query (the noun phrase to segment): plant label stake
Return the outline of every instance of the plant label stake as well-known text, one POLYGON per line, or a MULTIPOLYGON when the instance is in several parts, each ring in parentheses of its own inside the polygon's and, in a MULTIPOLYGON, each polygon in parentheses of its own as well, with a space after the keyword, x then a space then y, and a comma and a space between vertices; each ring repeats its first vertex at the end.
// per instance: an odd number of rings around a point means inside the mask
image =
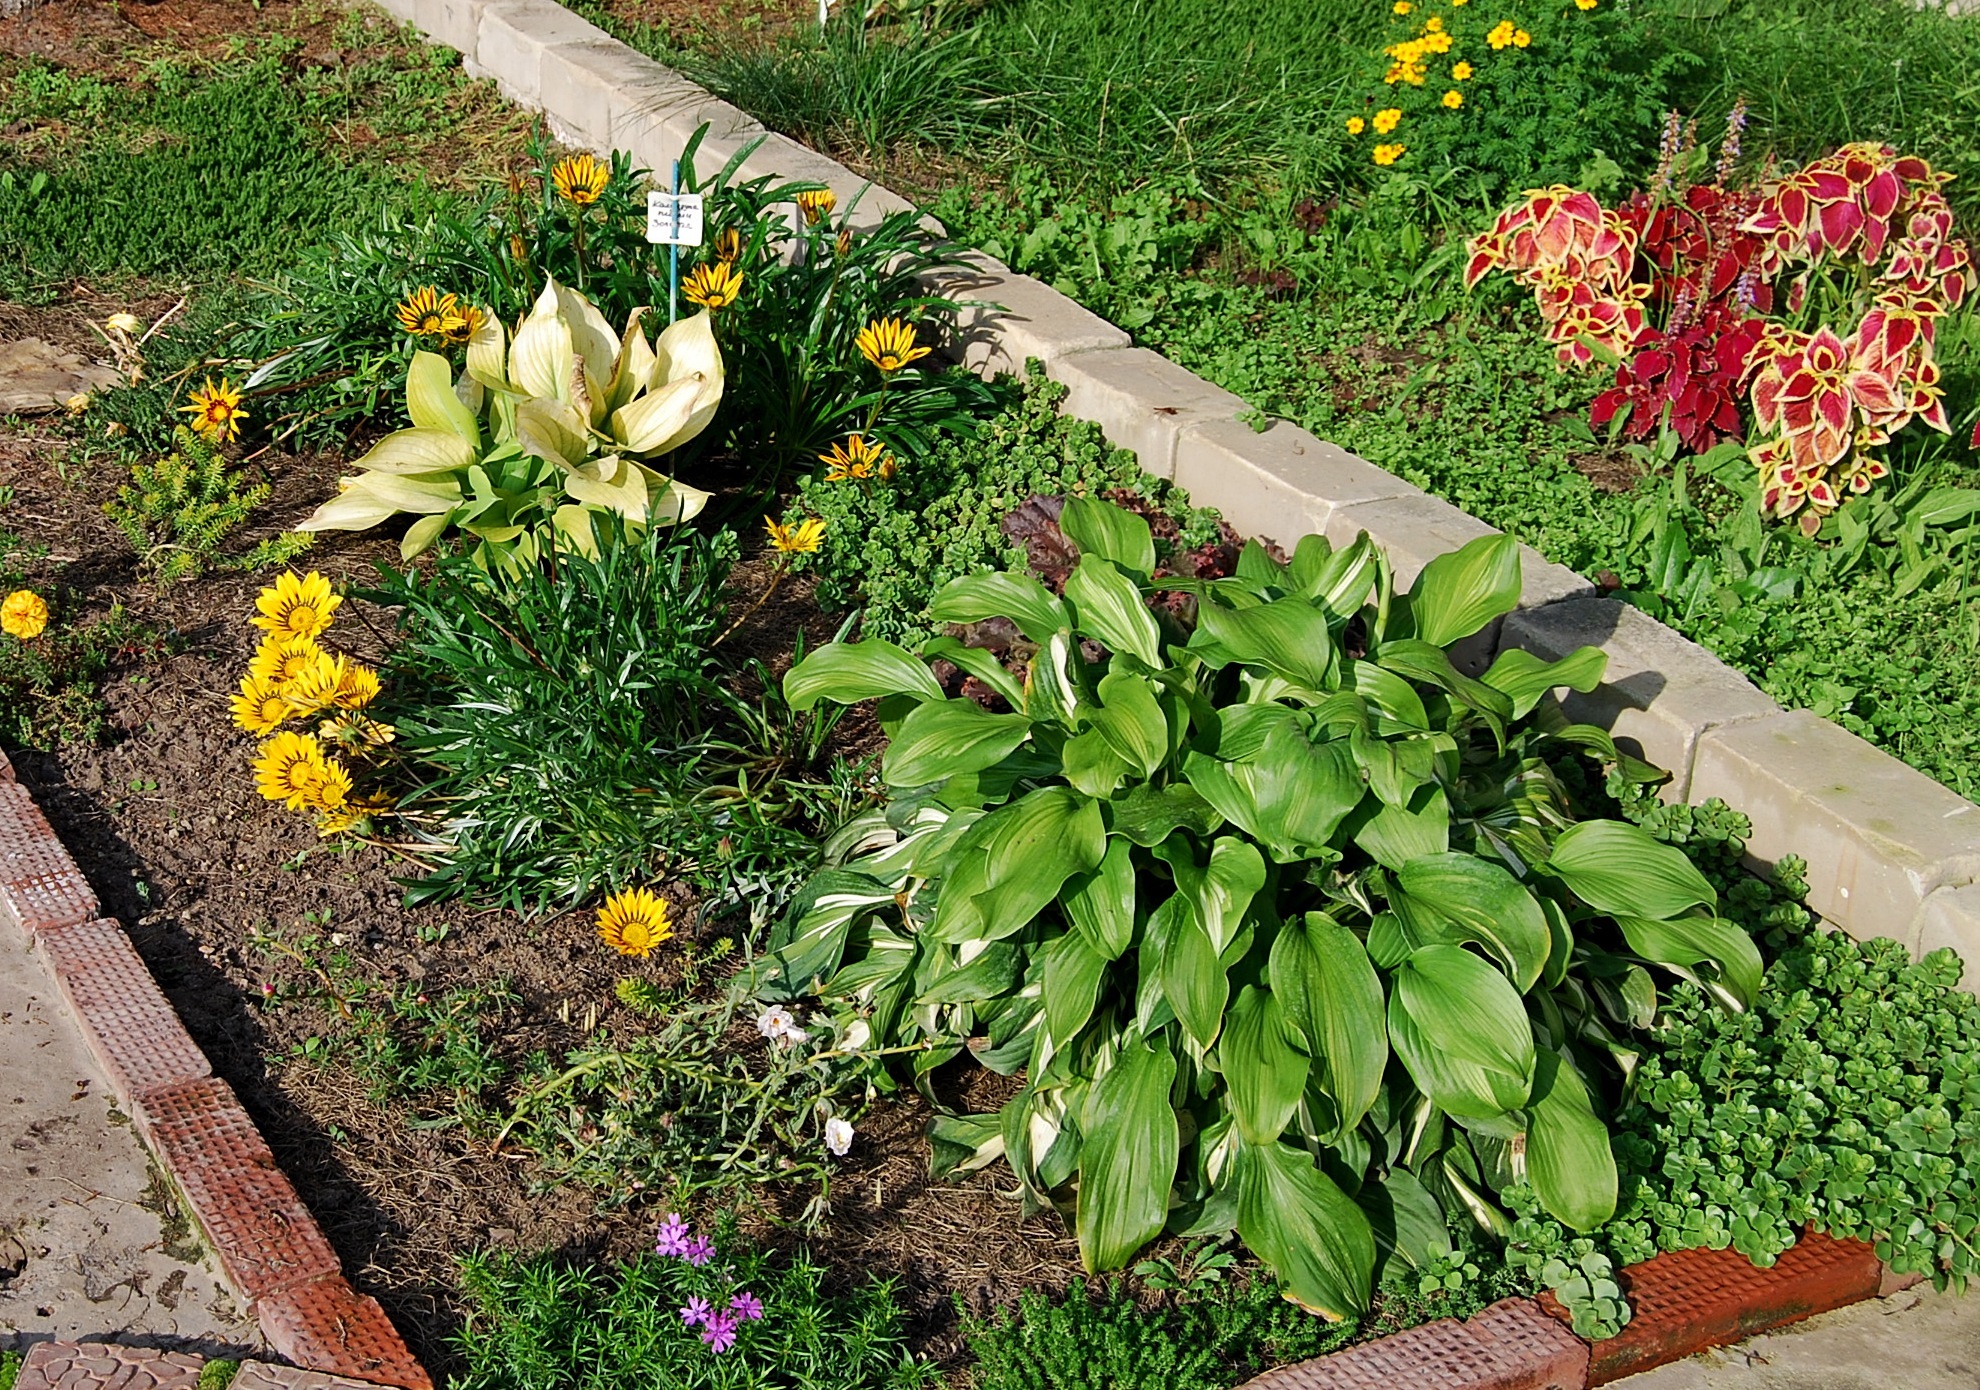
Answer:
POLYGON ((681 194, 680 189, 680 163, 673 161, 671 191, 650 190, 648 194, 646 239, 651 243, 669 245, 669 323, 676 321, 679 277, 679 248, 684 245, 698 247, 704 243, 704 198, 698 194, 681 194))

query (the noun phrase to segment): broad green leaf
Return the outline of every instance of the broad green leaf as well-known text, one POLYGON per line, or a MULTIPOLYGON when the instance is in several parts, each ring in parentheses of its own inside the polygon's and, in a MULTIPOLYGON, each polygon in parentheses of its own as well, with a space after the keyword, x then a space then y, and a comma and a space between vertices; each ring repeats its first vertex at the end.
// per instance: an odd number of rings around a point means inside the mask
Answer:
POLYGON ((1177 1064, 1164 1040, 1130 1041, 1116 1062, 1090 1089, 1079 1122, 1084 1139, 1075 1224, 1083 1265, 1090 1273, 1120 1268, 1163 1230, 1179 1156, 1179 1129, 1169 1099, 1177 1064))
POLYGON ((991 688, 1016 710, 1022 712, 1025 707, 1025 697, 1022 685, 992 652, 986 649, 967 646, 953 637, 937 636, 924 643, 921 650, 923 660, 944 659, 991 688))
POLYGON ((1331 1321, 1359 1314, 1367 1307, 1376 1255, 1373 1234, 1365 1214, 1315 1164, 1309 1153, 1284 1143, 1255 1145, 1239 1142, 1231 1156, 1238 1193, 1237 1230, 1247 1246, 1273 1270, 1287 1299, 1331 1321))
POLYGON ((1099 682, 1098 692, 1103 707, 1088 714, 1089 723, 1142 778, 1152 777, 1166 762, 1169 746, 1169 725, 1148 679, 1122 671, 1113 671, 1099 682))
POLYGON ((1389 1003, 1390 1040, 1419 1088, 1449 1114, 1467 1119, 1492 1120, 1525 1104, 1530 1094, 1535 1064, 1535 1043, 1521 997, 1501 973, 1460 946, 1434 944, 1418 948, 1396 968, 1389 1003))
POLYGON ((1063 1049, 1093 1015, 1108 960, 1091 948, 1080 931, 1066 932, 1043 948, 1043 996, 1047 1026, 1054 1044, 1063 1049))
POLYGON ((1375 546, 1366 534, 1362 532, 1353 543, 1331 553, 1302 588, 1304 594, 1332 614, 1337 625, 1343 625, 1358 612, 1368 599, 1381 567, 1375 546))
POLYGON ((454 391, 451 369, 445 357, 425 351, 416 351, 408 368, 407 387, 408 414, 415 428, 448 431, 473 448, 479 448, 481 437, 477 418, 454 391))
POLYGON ((1345 739, 1315 746, 1296 727, 1288 725, 1269 734, 1255 762, 1223 762, 1192 752, 1184 762, 1184 778, 1223 816, 1259 839, 1282 862, 1308 858, 1331 841, 1342 821, 1361 802, 1366 788, 1345 739))
POLYGON ((1312 912, 1283 924, 1272 945, 1268 966, 1270 983, 1291 1024, 1305 1040, 1316 1079, 1335 1104, 1338 1116, 1337 1134, 1357 1126, 1379 1094, 1389 1054, 1381 981, 1358 937, 1323 913, 1312 912))
POLYGON ((932 1176, 939 1179, 955 1174, 981 1170, 1005 1155, 1005 1146, 1000 1118, 998 1114, 976 1115, 937 1115, 929 1127, 932 1176))
POLYGON ((1135 769, 1115 749, 1098 729, 1090 728, 1066 741, 1061 751, 1061 769, 1066 780, 1084 794, 1102 800, 1109 799, 1135 769))
POLYGON ((1109 503, 1078 497, 1068 497, 1064 503, 1059 525, 1084 554, 1094 554, 1111 561, 1126 571, 1146 579, 1155 569, 1155 550, 1149 526, 1142 517, 1109 503))
POLYGON ((1290 596, 1238 611, 1207 601, 1198 606, 1199 631, 1240 664, 1260 667, 1309 690, 1325 690, 1338 660, 1327 614, 1302 597, 1290 596))
POLYGON ((1356 660, 1345 663, 1342 673, 1342 687, 1361 696, 1381 718, 1375 730, 1378 735, 1398 731, 1422 731, 1430 728, 1429 717, 1421 696, 1407 680, 1369 661, 1356 660))
POLYGON ((1571 826, 1556 839, 1546 867, 1595 910, 1614 916, 1627 915, 1663 919, 1675 917, 1696 905, 1716 909, 1716 891, 1681 850, 1659 841, 1637 825, 1617 821, 1589 820, 1571 826))
POLYGON ((1578 1231, 1592 1231, 1614 1216, 1618 1192, 1618 1176, 1607 1128, 1593 1111, 1587 1092, 1574 1067, 1548 1048, 1538 1052, 1525 1153, 1528 1173, 1537 1196, 1551 1215, 1578 1231))
POLYGON ((1521 994, 1531 989, 1544 970, 1551 948, 1551 934, 1539 903, 1506 868, 1469 853, 1447 852, 1410 860, 1397 874, 1397 883, 1414 902, 1433 911, 1455 925, 1461 938, 1480 942, 1503 963, 1521 994))
POLYGON ((988 571, 959 577, 946 584, 936 595, 930 606, 930 618, 939 623, 971 623, 994 617, 1008 617, 1031 642, 1043 644, 1055 633, 1071 628, 1071 618, 1064 604, 1031 574, 988 571))
POLYGON ((1442 648, 1474 634, 1516 607, 1521 589, 1520 560, 1517 543, 1508 535, 1493 535, 1475 539, 1455 551, 1438 556, 1426 565, 1410 591, 1410 609, 1418 639, 1442 648))
POLYGON ((793 708, 801 711, 811 709, 822 697, 844 705, 901 694, 923 701, 944 701, 945 694, 925 664, 896 645, 875 638, 855 643, 832 643, 814 650, 790 669, 783 680, 783 692, 793 708))
POLYGON ((934 940, 1002 939, 1024 928, 1055 898, 1069 877, 1099 865, 1105 851, 1105 833, 1097 802, 1061 785, 1036 790, 978 820, 956 845, 930 930, 934 940))
POLYGON ((1453 701, 1477 711, 1497 724, 1512 718, 1512 698, 1492 686, 1457 671, 1442 648, 1415 639, 1391 639, 1383 643, 1374 657, 1380 666, 1392 672, 1445 691, 1453 701))
POLYGON ((1282 586, 1285 576, 1285 567, 1275 560, 1260 541, 1254 538, 1246 541, 1240 552, 1235 571, 1236 578, 1262 596, 1264 590, 1282 586))
POLYGON ((1079 630, 1114 651, 1132 654, 1151 668, 1161 667, 1160 632, 1136 584, 1113 563, 1097 555, 1087 555, 1082 558, 1065 585, 1065 596, 1075 610, 1079 630))
POLYGON ((1669 920, 1656 920, 1625 914, 1615 914, 1615 919, 1631 950, 1649 962, 1670 966, 1689 967, 1708 960, 1719 966, 1721 982, 1743 1007, 1751 1006, 1761 987, 1765 967, 1760 952, 1748 932, 1733 922, 1713 917, 1682 916, 1669 920))
POLYGON ((890 742, 883 757, 883 778, 891 788, 920 787, 953 776, 980 771, 997 763, 1023 743, 1031 731, 1031 723, 1023 714, 992 714, 970 699, 952 699, 922 703, 909 712, 890 742))
POLYGON ((400 545, 402 560, 411 560, 435 544, 454 516, 452 511, 424 516, 410 526, 400 545))
POLYGON ((1210 835, 1223 821, 1223 817, 1191 786, 1180 782, 1158 788, 1147 784, 1137 785, 1112 802, 1108 809, 1113 833, 1144 847, 1151 847, 1162 842, 1176 829, 1185 829, 1198 836, 1210 835))
POLYGON ((1118 959, 1131 945, 1134 930, 1137 889, 1131 846, 1125 838, 1113 837, 1108 840, 1105 855, 1097 867, 1070 877, 1061 889, 1059 901, 1067 917, 1097 955, 1107 961, 1118 959))
POLYGON ((1553 689, 1565 687, 1584 693, 1594 690, 1605 672, 1607 656, 1600 648, 1585 645, 1557 661, 1550 662, 1522 649, 1513 648, 1502 651, 1482 677, 1483 682, 1507 694, 1513 700, 1513 718, 1523 718, 1553 689))
POLYGON ((1355 833, 1355 842, 1386 868, 1399 871, 1410 860, 1446 852, 1449 848, 1449 816, 1448 799, 1441 788, 1434 788, 1419 811, 1391 805, 1384 806, 1355 833))
POLYGON ((1187 900, 1197 923, 1202 927, 1218 953, 1223 953, 1237 934, 1245 913, 1266 879, 1265 861, 1256 846, 1235 836, 1221 836, 1212 843, 1208 867, 1199 867, 1187 857, 1170 861, 1177 889, 1187 900))
POLYGON ((1188 1036, 1199 1049, 1206 1050, 1214 1044, 1222 1027, 1229 996, 1229 980, 1218 951, 1185 899, 1183 910, 1176 914, 1160 945, 1161 953, 1157 963, 1161 992, 1188 1036))
POLYGON ((1006 994, 1017 984, 1025 965, 1025 954, 1014 942, 994 941, 986 944, 967 961, 940 973, 927 982, 915 999, 917 1005, 987 1001, 1006 994))
POLYGON ((1294 1046, 1283 1008, 1272 992, 1247 985, 1231 1009, 1218 1046, 1218 1059, 1228 1088, 1227 1098, 1239 1132, 1251 1144, 1268 1144, 1285 1132, 1306 1086, 1308 1058, 1294 1046))
POLYGON ((1377 1244, 1401 1259, 1412 1268, 1423 1269, 1452 1249, 1450 1230, 1441 1206, 1408 1168, 1393 1168, 1381 1182, 1366 1184, 1355 1198, 1369 1218, 1377 1244))

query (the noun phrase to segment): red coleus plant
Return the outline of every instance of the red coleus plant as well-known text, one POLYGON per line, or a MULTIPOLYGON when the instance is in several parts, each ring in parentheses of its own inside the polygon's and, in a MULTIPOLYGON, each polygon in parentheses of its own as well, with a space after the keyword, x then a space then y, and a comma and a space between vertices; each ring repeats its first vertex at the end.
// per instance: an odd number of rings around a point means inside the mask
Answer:
POLYGON ((1531 194, 1472 242, 1467 284, 1498 268, 1531 285, 1563 366, 1586 364, 1599 354, 1618 360, 1615 384, 1594 401, 1590 418, 1639 440, 1666 426, 1694 453, 1708 450, 1725 438, 1749 438, 1765 511, 1783 519, 1807 508, 1806 525, 1891 472, 1877 451, 1912 420, 1948 432, 1934 351, 1934 322, 1962 302, 1974 275, 1968 246, 1956 237, 1941 186, 1949 177, 1887 146, 1857 143, 1793 172, 1743 188, 1730 185, 1744 113, 1736 107, 1710 183, 1681 185, 1674 176, 1693 151, 1690 132, 1672 116, 1653 186, 1611 212, 1586 193, 1556 187, 1531 194), (1818 308, 1856 320, 1848 329, 1812 321, 1818 308))

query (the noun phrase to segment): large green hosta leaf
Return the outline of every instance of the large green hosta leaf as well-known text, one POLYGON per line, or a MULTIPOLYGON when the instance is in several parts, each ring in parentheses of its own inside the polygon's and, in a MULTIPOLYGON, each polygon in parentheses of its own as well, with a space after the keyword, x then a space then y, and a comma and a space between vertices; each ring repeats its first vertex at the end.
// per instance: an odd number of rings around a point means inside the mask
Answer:
POLYGON ((1532 988, 1546 965, 1551 943, 1550 931, 1538 901, 1504 868, 1471 854, 1446 852, 1414 859, 1403 865, 1396 880, 1412 904, 1430 909, 1453 927, 1458 938, 1480 942, 1505 965, 1520 993, 1532 988))
POLYGON ((1501 973, 1460 946, 1430 944, 1414 951, 1395 970, 1389 1005, 1390 1040, 1419 1088, 1447 1113, 1470 1119, 1494 1120, 1526 1104, 1531 1091, 1535 1065, 1535 1043, 1521 997, 1501 973))
POLYGON ((783 678, 783 692, 793 708, 802 711, 814 707, 821 698, 846 705, 903 693, 925 701, 942 701, 947 697, 925 664, 893 643, 871 639, 857 643, 834 643, 815 649, 792 667, 783 678))
POLYGON ((1022 714, 992 714, 970 699, 954 699, 921 703, 906 715, 890 742, 882 762, 884 781, 893 788, 912 788, 987 769, 1004 759, 1029 737, 1032 723, 1022 714))
POLYGON ((1527 1169, 1537 1196, 1552 1215, 1577 1230, 1592 1230, 1614 1216, 1618 1190, 1618 1176, 1606 1126, 1594 1113, 1585 1087, 1572 1066, 1553 1051, 1542 1049, 1537 1056, 1526 1149, 1527 1169))
POLYGON ((1251 1144, 1270 1144, 1283 1134, 1304 1092, 1307 1076, 1307 1057, 1295 1046, 1284 1008, 1271 992, 1247 985, 1231 1008, 1218 1048, 1218 1059, 1229 1089, 1229 1104, 1240 1134, 1251 1144))
POLYGON ((1426 565, 1410 592, 1409 602, 1418 640, 1443 647, 1472 635, 1514 608, 1522 591, 1518 545, 1510 536, 1495 535, 1476 539, 1457 550, 1438 556, 1426 565))
POLYGON ((1332 1321, 1356 1314, 1367 1306, 1375 1261, 1375 1241, 1366 1215, 1314 1163, 1309 1153, 1281 1142, 1259 1145, 1239 1142, 1230 1159, 1238 1194, 1237 1230, 1244 1242, 1270 1267, 1283 1286, 1285 1298, 1332 1321))
POLYGON ((1083 1266, 1091 1272, 1121 1268, 1165 1225, 1179 1154, 1179 1130, 1169 1097, 1176 1078, 1176 1061, 1160 1037, 1150 1041, 1129 1041, 1114 1066, 1091 1087, 1079 1124, 1084 1137, 1075 1223, 1083 1266))
POLYGON ((1659 841, 1637 825, 1614 821, 1583 821, 1566 829, 1555 842, 1546 867, 1584 901, 1602 913, 1671 919, 1695 906, 1716 907, 1717 892, 1681 850, 1659 841))
POLYGON ((1359 938, 1323 913, 1313 912, 1283 924, 1271 948, 1268 972, 1274 995, 1282 1003, 1289 1023, 1303 1039, 1321 1088, 1331 1097, 1338 1113, 1337 1135, 1355 1127, 1377 1098, 1390 1053, 1381 981, 1359 938))
POLYGON ((1105 850, 1105 833, 1097 802, 1065 786, 1038 789, 974 823, 954 850, 931 931, 937 940, 1001 939, 1025 928, 1059 892, 1069 877, 1099 865, 1105 850))

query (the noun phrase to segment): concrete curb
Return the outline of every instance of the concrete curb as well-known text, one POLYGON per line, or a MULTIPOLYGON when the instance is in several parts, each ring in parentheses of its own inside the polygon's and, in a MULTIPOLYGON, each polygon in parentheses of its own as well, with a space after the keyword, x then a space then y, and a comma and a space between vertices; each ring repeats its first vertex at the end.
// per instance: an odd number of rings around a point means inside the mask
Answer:
MULTIPOLYGON (((264 1336, 295 1368, 265 1367, 263 1385, 322 1390, 359 1383, 432 1390, 432 1383, 377 1302, 356 1292, 344 1279, 335 1253, 228 1084, 217 1078, 118 923, 100 916, 96 896, 50 825, 0 753, 0 917, 19 929, 48 969, 96 1060, 214 1253, 223 1280, 254 1314, 264 1336)), ((170 1389, 192 1385, 200 1368, 197 1359, 149 1352, 150 1361, 127 1348, 95 1344, 40 1343, 31 1351, 15 1390, 170 1389)))

